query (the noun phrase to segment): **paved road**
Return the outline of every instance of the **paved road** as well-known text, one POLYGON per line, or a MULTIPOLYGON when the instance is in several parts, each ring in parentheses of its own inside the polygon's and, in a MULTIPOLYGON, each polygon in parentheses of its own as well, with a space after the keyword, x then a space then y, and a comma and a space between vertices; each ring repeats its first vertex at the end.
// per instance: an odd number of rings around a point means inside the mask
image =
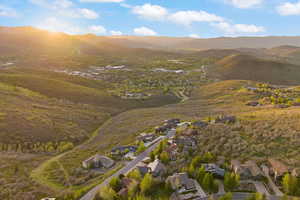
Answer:
POLYGON ((117 177, 122 174, 126 175, 127 174, 135 168, 139 162, 140 162, 148 156, 149 156, 150 152, 154 150, 157 146, 163 139, 173 137, 176 132, 170 130, 165 137, 161 137, 161 139, 151 146, 145 151, 136 157, 136 159, 135 159, 130 162, 124 167, 111 176, 105 180, 100 184, 96 186, 83 196, 79 199, 82 200, 93 200, 98 192, 101 188, 107 186, 113 177, 117 177))

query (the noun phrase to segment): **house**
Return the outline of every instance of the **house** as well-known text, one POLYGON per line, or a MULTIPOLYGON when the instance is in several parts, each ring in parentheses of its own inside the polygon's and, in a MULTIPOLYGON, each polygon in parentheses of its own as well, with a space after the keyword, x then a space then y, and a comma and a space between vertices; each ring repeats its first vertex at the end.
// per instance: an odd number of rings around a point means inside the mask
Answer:
POLYGON ((248 106, 253 106, 254 107, 259 105, 259 102, 255 101, 251 101, 245 104, 248 106))
POLYGON ((139 163, 138 163, 135 169, 138 171, 139 171, 139 173, 143 176, 147 174, 148 173, 150 173, 150 169, 145 163, 141 162, 139 163))
POLYGON ((183 128, 184 129, 188 128, 191 124, 191 122, 182 122, 178 124, 177 123, 177 127, 183 128))
POLYGON ((124 155, 124 159, 134 160, 136 157, 134 152, 128 152, 128 153, 124 155))
POLYGON ((198 183, 198 182, 188 177, 187 173, 177 173, 168 177, 165 181, 170 184, 173 190, 175 190, 170 199, 171 200, 191 200, 189 199, 198 200, 202 200, 207 199, 207 196, 201 187, 198 183))
POLYGON ((149 163, 147 167, 149 168, 150 172, 153 176, 154 177, 158 177, 164 175, 166 172, 166 168, 164 164, 162 163, 161 162, 159 159, 156 159, 156 160, 150 163, 149 163))
POLYGON ((156 127, 155 130, 156 133, 164 133, 173 127, 170 125, 164 125, 162 126, 156 127))
POLYGON ((196 128, 204 128, 208 126, 208 123, 206 122, 200 121, 196 121, 191 124, 191 125, 196 128))
POLYGON ((198 135, 198 131, 195 129, 189 128, 185 130, 182 132, 183 137, 184 136, 193 136, 198 135))
POLYGON ((262 171, 257 165, 255 161, 250 160, 250 161, 245 162, 245 164, 243 166, 249 169, 252 177, 253 178, 257 180, 258 180, 264 177, 264 173, 262 171))
POLYGON ((137 138, 138 141, 141 142, 147 143, 153 141, 156 137, 157 136, 153 133, 141 133, 137 138))
POLYGON ((102 156, 97 154, 89 158, 82 162, 82 166, 85 168, 102 168, 100 167, 106 168, 110 168, 114 165, 114 161, 108 157, 104 156, 102 156))
POLYGON ((166 180, 166 182, 170 184, 173 190, 175 190, 179 193, 183 193, 194 192, 196 191, 196 188, 193 179, 190 179, 187 174, 188 173, 177 173, 173 175, 168 177, 166 180))
POLYGON ((176 119, 172 119, 166 120, 163 122, 166 124, 172 125, 176 127, 178 123, 179 124, 180 123, 180 119, 174 118, 176 119))
POLYGON ((257 179, 261 179, 264 175, 263 171, 260 169, 254 161, 247 161, 246 163, 242 164, 237 160, 232 160, 231 163, 231 168, 236 174, 240 175, 241 179, 252 179, 250 178, 257 179))
POLYGON ((231 116, 221 115, 222 116, 218 116, 214 121, 214 123, 224 123, 228 124, 237 122, 236 121, 236 117, 235 116, 231 116))
POLYGON ((234 172, 235 174, 239 174, 239 173, 241 169, 241 164, 239 160, 231 160, 230 167, 234 172))
POLYGON ((123 155, 130 152, 136 152, 137 148, 136 146, 117 146, 119 147, 115 147, 111 150, 111 154, 114 155, 123 155))
POLYGON ((210 173, 214 176, 219 178, 223 178, 225 174, 225 170, 221 168, 215 164, 203 164, 203 165, 205 169, 205 171, 210 173))
POLYGON ((45 197, 47 198, 43 198, 40 200, 56 200, 56 198, 55 198, 45 197))
POLYGON ((177 157, 178 154, 177 149, 178 149, 176 144, 170 144, 165 150, 168 154, 170 158, 170 160, 175 161, 177 157))
POLYGON ((196 139, 195 139, 191 137, 181 137, 177 138, 174 140, 176 145, 181 146, 183 146, 185 150, 192 149, 193 149, 197 148, 197 144, 196 146, 197 142, 196 139))
POLYGON ((281 162, 275 159, 268 159, 268 161, 271 167, 271 173, 274 174, 274 178, 276 179, 280 179, 282 177, 287 173, 289 173, 289 170, 287 166, 281 162))

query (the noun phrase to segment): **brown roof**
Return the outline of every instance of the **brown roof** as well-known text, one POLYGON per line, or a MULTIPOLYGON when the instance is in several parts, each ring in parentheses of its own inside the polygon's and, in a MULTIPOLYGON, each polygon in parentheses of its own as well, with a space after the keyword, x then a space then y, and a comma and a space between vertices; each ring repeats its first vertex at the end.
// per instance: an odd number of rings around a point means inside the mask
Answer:
POLYGON ((289 172, 289 170, 287 166, 283 163, 275 159, 270 159, 268 160, 274 171, 277 171, 275 172, 279 175, 282 175, 288 172, 289 172))
POLYGON ((240 167, 241 165, 240 161, 238 160, 231 160, 231 165, 236 167, 240 167))
POLYGON ((245 164, 249 169, 252 175, 255 176, 263 175, 263 173, 259 167, 257 165, 255 161, 249 160, 251 161, 247 161, 245 164))

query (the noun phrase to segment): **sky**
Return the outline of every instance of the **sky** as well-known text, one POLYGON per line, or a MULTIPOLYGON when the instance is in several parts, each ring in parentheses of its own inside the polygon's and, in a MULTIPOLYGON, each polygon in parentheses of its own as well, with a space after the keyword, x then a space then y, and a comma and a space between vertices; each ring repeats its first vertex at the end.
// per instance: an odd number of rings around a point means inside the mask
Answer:
POLYGON ((188 37, 198 38, 250 36, 293 36, 300 35, 300 0, 0 0, 0 26, 31 26, 55 32, 64 32, 70 34, 85 34, 90 33, 98 35, 111 35, 115 36, 124 35, 155 36, 188 37))

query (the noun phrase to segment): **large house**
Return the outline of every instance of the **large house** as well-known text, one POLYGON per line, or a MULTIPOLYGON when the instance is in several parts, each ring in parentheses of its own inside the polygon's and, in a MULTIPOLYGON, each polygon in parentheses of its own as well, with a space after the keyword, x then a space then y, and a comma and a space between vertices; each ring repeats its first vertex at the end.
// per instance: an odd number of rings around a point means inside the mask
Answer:
POLYGON ((104 156, 102 156, 97 154, 89 158, 82 162, 82 166, 85 168, 102 168, 100 167, 106 168, 110 168, 114 165, 114 161, 108 157, 104 156))
POLYGON ((164 164, 162 163, 161 162, 159 159, 156 159, 156 160, 148 164, 149 171, 153 176, 154 177, 158 177, 164 175, 166 172, 166 168, 164 164))
POLYGON ((137 138, 138 141, 141 142, 147 143, 153 141, 156 137, 157 136, 153 133, 141 133, 137 138))
POLYGON ((249 179, 249 178, 258 180, 264 177, 264 173, 263 172, 257 165, 254 161, 248 161, 243 164, 239 163, 241 162, 237 160, 232 160, 231 163, 231 168, 234 172, 235 173, 240 175, 241 179, 249 179))
POLYGON ((202 200, 207 199, 207 196, 201 187, 198 183, 198 182, 188 177, 187 173, 177 173, 168 177, 165 181, 170 184, 173 190, 175 190, 170 199, 171 200, 191 200, 189 199, 198 200, 202 200))
POLYGON ((289 170, 287 166, 281 162, 275 159, 268 159, 268 161, 271 167, 271 173, 274 174, 274 178, 276 179, 280 179, 282 177, 287 173, 289 173, 289 170))

